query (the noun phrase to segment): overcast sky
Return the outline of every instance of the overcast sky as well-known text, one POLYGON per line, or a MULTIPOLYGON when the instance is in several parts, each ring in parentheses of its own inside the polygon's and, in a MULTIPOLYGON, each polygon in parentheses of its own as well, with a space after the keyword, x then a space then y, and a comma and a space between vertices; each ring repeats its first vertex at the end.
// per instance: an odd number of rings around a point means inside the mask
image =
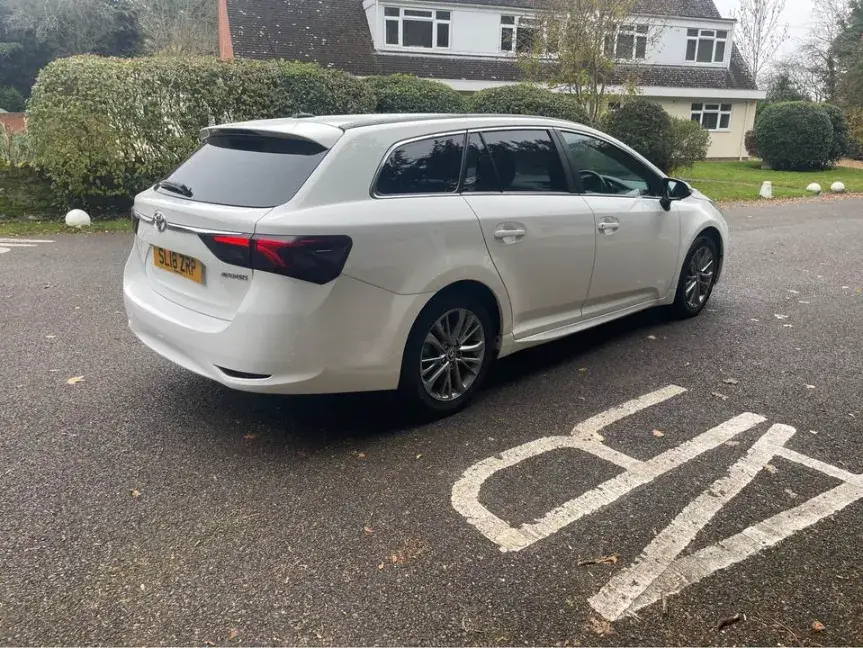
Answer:
MULTIPOLYGON (((797 43, 805 37, 812 20, 812 0, 786 0, 783 16, 784 22, 789 24, 789 38, 776 58, 780 58, 786 54, 790 54, 794 49, 797 43)), ((738 0, 714 0, 723 17, 730 17, 732 10, 736 9, 739 4, 738 0)))

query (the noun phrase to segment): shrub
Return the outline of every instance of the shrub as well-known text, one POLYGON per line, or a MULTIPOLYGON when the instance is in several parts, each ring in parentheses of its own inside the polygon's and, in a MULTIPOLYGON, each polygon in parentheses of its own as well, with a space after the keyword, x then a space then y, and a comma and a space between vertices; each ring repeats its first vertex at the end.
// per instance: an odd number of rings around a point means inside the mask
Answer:
POLYGON ((831 147, 828 159, 831 163, 837 161, 849 153, 849 139, 848 126, 842 109, 837 106, 830 104, 821 104, 820 107, 826 114, 830 120, 833 130, 833 136, 831 142, 831 147))
POLYGON ((589 120, 587 114, 572 95, 554 92, 538 86, 525 83, 477 91, 470 98, 468 104, 472 112, 488 114, 509 114, 532 115, 562 119, 586 124, 589 120))
POLYGON ((319 114, 372 112, 375 100, 369 86, 348 74, 308 64, 269 61, 159 58, 123 59, 83 56, 56 60, 41 71, 33 90, 28 112, 30 137, 38 166, 54 181, 57 191, 75 203, 96 204, 107 199, 127 203, 135 193, 167 174, 197 146, 200 129, 212 124, 253 119, 286 117, 300 111, 319 114))
POLYGON ((697 122, 688 119, 672 118, 672 155, 670 165, 670 169, 684 169, 691 168, 695 162, 702 161, 706 158, 710 142, 710 133, 697 122))
POLYGON ((754 129, 746 131, 744 138, 744 145, 748 155, 751 157, 758 157, 757 142, 754 129))
POLYGON ((785 102, 770 105, 766 108, 755 123, 755 135, 760 157, 774 169, 783 170, 804 170, 824 168, 829 162, 833 141, 833 128, 828 114, 813 102, 785 102))
POLYGON ((642 98, 637 98, 627 102, 609 116, 606 127, 608 133, 635 149, 663 171, 667 172, 671 169, 673 154, 673 128, 672 119, 658 103, 642 98))
POLYGON ((9 130, 0 122, 0 166, 20 167, 28 164, 32 164, 33 160, 33 155, 29 138, 26 132, 14 131, 9 130))
POLYGON ((376 111, 383 113, 454 113, 467 112, 467 103, 461 94, 445 84, 404 74, 370 77, 366 79, 376 98, 376 111))
POLYGON ((11 86, 0 86, 0 109, 10 112, 22 112, 25 107, 25 99, 19 90, 11 86))

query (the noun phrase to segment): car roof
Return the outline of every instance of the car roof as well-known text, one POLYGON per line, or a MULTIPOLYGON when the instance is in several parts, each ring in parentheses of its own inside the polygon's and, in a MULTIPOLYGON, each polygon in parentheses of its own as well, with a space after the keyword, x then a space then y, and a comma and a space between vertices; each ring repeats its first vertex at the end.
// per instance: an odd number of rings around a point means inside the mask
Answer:
POLYGON ((391 125, 405 125, 425 123, 433 121, 455 128, 468 128, 500 125, 503 121, 508 125, 561 125, 573 123, 562 120, 539 116, 515 115, 424 113, 373 113, 367 114, 304 116, 251 121, 221 125, 213 128, 220 129, 245 129, 283 134, 295 133, 304 125, 316 125, 332 127, 344 131, 368 127, 391 125))

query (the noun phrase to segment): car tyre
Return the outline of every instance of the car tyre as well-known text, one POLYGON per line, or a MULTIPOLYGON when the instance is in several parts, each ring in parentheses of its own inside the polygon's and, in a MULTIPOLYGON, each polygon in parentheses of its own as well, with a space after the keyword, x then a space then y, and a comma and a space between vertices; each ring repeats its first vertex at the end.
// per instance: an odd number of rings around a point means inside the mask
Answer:
POLYGON ((463 409, 470 401, 485 379, 496 352, 497 332, 487 307, 482 300, 468 293, 456 291, 435 296, 425 307, 411 329, 403 354, 399 392, 420 418, 442 418, 463 409))
POLYGON ((714 240, 706 236, 700 236, 693 242, 682 266, 678 283, 675 300, 671 307, 672 311, 677 317, 682 319, 694 317, 702 311, 710 296, 716 281, 719 262, 718 250, 714 240))

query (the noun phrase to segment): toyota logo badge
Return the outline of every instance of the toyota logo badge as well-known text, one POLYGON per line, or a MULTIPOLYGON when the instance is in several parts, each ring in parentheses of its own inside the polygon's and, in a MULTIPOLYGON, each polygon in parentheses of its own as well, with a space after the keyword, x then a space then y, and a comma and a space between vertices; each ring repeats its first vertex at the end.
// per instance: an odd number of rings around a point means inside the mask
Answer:
POLYGON ((153 221, 154 225, 158 232, 164 232, 167 227, 167 222, 165 216, 160 212, 156 212, 153 221))

